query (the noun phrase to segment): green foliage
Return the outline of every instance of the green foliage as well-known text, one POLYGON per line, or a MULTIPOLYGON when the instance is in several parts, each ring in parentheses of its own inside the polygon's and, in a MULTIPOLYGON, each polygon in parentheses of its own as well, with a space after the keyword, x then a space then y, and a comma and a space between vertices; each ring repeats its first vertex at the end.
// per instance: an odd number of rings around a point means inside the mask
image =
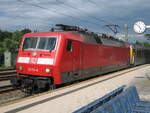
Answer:
POLYGON ((14 52, 18 51, 19 43, 20 45, 21 38, 25 33, 29 33, 32 31, 29 29, 24 29, 20 31, 18 30, 14 32, 12 32, 4 31, 0 30, 0 52, 7 51, 14 52))
POLYGON ((150 43, 146 42, 142 42, 136 41, 135 45, 136 44, 141 46, 150 47, 150 43))
POLYGON ((5 38, 11 38, 12 36, 12 32, 4 31, 0 30, 0 41, 3 42, 5 38))
POLYGON ((141 45, 142 47, 142 42, 136 41, 135 45, 136 44, 137 45, 141 45))
POLYGON ((146 47, 150 47, 150 43, 146 42, 145 42, 142 44, 146 47))
POLYGON ((13 69, 15 68, 10 67, 0 66, 0 71, 4 70, 13 69))
POLYGON ((21 32, 24 34, 33 32, 29 29, 23 29, 21 32))

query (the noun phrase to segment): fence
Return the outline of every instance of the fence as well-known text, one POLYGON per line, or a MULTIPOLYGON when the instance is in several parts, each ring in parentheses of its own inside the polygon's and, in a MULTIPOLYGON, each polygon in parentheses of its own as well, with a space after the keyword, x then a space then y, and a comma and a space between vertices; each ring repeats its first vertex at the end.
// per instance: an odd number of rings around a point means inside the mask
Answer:
POLYGON ((140 100, 140 99, 135 86, 131 86, 127 88, 124 88, 124 86, 121 87, 113 91, 98 99, 87 105, 83 107, 82 107, 74 112, 72 113, 150 113, 150 101, 144 101, 140 100))

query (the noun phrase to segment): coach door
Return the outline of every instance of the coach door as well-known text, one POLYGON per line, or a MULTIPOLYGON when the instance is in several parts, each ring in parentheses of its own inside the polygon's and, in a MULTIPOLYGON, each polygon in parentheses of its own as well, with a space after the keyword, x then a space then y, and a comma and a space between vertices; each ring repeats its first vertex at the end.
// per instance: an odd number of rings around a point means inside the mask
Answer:
POLYGON ((73 41, 72 46, 73 44, 73 49, 72 47, 73 51, 72 50, 73 54, 73 72, 74 70, 73 75, 74 79, 79 79, 79 78, 81 75, 81 46, 80 42, 77 41, 73 41))

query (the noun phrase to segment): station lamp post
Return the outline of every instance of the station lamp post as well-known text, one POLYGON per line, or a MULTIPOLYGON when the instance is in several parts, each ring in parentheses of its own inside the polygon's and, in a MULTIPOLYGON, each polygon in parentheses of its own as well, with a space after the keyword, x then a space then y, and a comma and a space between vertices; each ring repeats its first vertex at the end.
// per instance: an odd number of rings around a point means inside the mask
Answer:
POLYGON ((124 25, 125 31, 125 40, 128 41, 128 30, 129 28, 127 24, 124 25))

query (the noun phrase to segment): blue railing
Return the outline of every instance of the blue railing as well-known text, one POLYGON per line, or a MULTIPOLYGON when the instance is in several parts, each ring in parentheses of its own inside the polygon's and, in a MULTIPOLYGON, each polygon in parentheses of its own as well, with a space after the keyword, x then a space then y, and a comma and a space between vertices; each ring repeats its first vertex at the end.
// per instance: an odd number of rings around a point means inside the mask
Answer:
POLYGON ((128 87, 130 88, 125 89, 125 86, 122 86, 108 94, 83 107, 78 110, 72 113, 150 113, 150 102, 146 101, 141 101, 137 92, 136 88, 134 86, 128 87))

